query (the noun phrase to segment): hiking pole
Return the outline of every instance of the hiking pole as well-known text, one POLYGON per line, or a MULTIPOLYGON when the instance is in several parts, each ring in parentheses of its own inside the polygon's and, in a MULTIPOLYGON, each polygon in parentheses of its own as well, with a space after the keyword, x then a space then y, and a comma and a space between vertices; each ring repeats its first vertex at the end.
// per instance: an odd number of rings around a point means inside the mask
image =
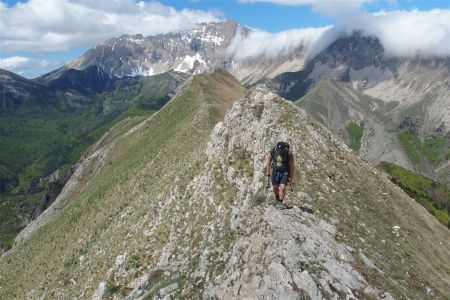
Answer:
POLYGON ((270 176, 267 176, 266 188, 266 192, 269 188, 270 186, 270 176))
POLYGON ((290 189, 291 187, 291 192, 293 192, 293 186, 291 181, 289 181, 290 189))

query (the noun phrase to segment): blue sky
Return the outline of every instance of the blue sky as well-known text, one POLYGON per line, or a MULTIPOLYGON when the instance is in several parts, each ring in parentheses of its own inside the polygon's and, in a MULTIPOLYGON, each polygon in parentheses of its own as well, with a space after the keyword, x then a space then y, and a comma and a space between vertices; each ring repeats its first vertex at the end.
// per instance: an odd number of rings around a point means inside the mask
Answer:
MULTIPOLYGON (((282 5, 270 3, 241 3, 232 0, 216 1, 218 0, 192 1, 169 0, 171 1, 161 1, 161 2, 179 9, 187 7, 205 10, 212 10, 216 9, 220 10, 224 13, 225 17, 233 19, 239 23, 252 27, 262 29, 271 32, 277 32, 293 28, 312 27, 316 27, 335 24, 337 17, 332 17, 313 11, 310 5, 296 6, 282 5)), ((435 8, 450 8, 450 0, 399 0, 395 1, 386 0, 382 1, 371 1, 363 4, 363 9, 369 12, 377 12, 381 10, 411 10, 415 9, 422 10, 429 10, 435 8)))
MULTIPOLYGON (((387 0, 383 1, 369 0, 339 0, 335 1, 319 0, 227 0, 223 1, 203 0, 171 0, 155 2, 146 1, 144 5, 139 5, 139 0, 86 0, 82 1, 68 0, 22 0, 21 2, 12 0, 0 0, 0 68, 5 68, 29 78, 35 77, 58 67, 70 60, 79 56, 87 50, 106 39, 135 31, 147 31, 139 33, 150 35, 165 32, 169 30, 182 30, 199 21, 221 20, 231 18, 241 24, 273 33, 300 28, 314 28, 338 24, 349 10, 356 14, 361 12, 376 13, 382 11, 429 11, 433 9, 450 10, 450 0, 387 0), (96 19, 101 20, 106 14, 115 14, 114 24, 99 24, 96 19), (297 2, 297 5, 284 5, 275 2, 297 2), (79 16, 72 11, 82 11, 79 16)), ((450 19, 447 25, 450 28, 450 19)))

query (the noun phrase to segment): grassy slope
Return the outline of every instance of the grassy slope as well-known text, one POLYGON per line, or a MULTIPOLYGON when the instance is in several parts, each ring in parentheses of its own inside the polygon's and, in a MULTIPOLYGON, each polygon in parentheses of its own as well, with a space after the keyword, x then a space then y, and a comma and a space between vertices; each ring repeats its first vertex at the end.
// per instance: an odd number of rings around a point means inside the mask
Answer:
MULTIPOLYGON (((194 79, 191 87, 183 91, 180 95, 142 125, 141 129, 124 139, 118 141, 112 154, 98 174, 84 189, 76 201, 39 231, 27 242, 13 250, 2 262, 1 267, 3 289, 0 293, 7 298, 16 297, 22 298, 27 289, 57 285, 59 280, 68 280, 76 269, 80 253, 91 255, 97 259, 91 270, 86 270, 97 282, 106 271, 107 265, 117 254, 115 249, 120 245, 129 228, 125 227, 115 230, 110 229, 116 225, 110 222, 127 207, 140 207, 145 211, 144 206, 161 204, 153 197, 165 195, 176 179, 172 171, 177 170, 176 177, 183 181, 190 180, 189 174, 196 170, 205 159, 201 154, 205 147, 212 128, 223 115, 223 105, 217 105, 216 101, 228 99, 231 94, 235 100, 243 93, 239 83, 218 71, 215 75, 215 79, 199 76, 194 79), (16 272, 6 272, 13 269, 21 273, 20 291, 14 278, 16 272), (217 94, 205 94, 204 91, 215 85, 217 94), (38 275, 49 271, 53 269, 51 277, 44 279, 38 275), (109 250, 100 256, 98 250, 105 245, 109 250), (49 261, 41 259, 49 256, 55 258, 49 261), (34 264, 36 268, 28 268, 29 264, 34 264)), ((154 244, 155 248, 166 239, 165 224, 160 226, 161 240, 154 244)), ((137 212, 132 218, 139 218, 142 214, 137 212)), ((89 280, 86 276, 81 280, 89 280)))
POLYGON ((345 105, 342 105, 342 99, 338 93, 334 89, 330 88, 330 83, 327 81, 321 81, 306 95, 299 100, 296 104, 307 111, 312 116, 321 123, 325 125, 330 125, 334 121, 338 121, 349 118, 348 109, 345 105))
POLYGON ((130 90, 119 88, 114 92, 95 97, 91 106, 75 109, 61 106, 31 107, 23 106, 13 113, 7 114, 0 119, 0 131, 2 138, 0 149, 2 156, 0 160, 0 176, 14 185, 13 192, 0 194, 0 204, 3 211, 0 217, 0 243, 3 248, 9 249, 14 238, 22 227, 25 219, 29 218, 34 207, 40 203, 42 196, 49 190, 47 185, 37 186, 38 179, 48 175, 58 168, 62 176, 79 158, 82 152, 115 124, 126 118, 149 116, 167 102, 171 77, 168 73, 155 76, 144 78, 140 84, 130 90), (101 107, 106 105, 112 108, 107 113, 102 113, 101 107), (121 105, 125 99, 127 104, 121 105))
POLYGON ((349 114, 351 109, 361 112, 366 112, 370 111, 370 106, 366 98, 357 95, 360 101, 356 102, 351 94, 348 90, 350 87, 346 84, 330 80, 325 80, 320 82, 306 95, 296 102, 298 106, 304 109, 313 117, 322 124, 329 128, 334 133, 338 135, 355 151, 359 151, 360 140, 364 129, 363 124, 359 127, 360 120, 349 114), (359 125, 356 128, 354 124, 359 125))

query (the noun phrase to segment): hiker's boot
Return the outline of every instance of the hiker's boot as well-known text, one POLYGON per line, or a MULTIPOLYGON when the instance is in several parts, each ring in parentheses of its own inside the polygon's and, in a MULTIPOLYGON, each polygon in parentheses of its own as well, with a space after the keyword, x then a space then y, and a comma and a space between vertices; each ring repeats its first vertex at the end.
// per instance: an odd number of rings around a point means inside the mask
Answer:
POLYGON ((277 199, 274 200, 272 204, 275 206, 276 206, 281 203, 283 202, 281 200, 277 198, 277 199))
POLYGON ((282 210, 285 209, 289 208, 288 207, 286 204, 281 201, 275 206, 278 208, 282 210))

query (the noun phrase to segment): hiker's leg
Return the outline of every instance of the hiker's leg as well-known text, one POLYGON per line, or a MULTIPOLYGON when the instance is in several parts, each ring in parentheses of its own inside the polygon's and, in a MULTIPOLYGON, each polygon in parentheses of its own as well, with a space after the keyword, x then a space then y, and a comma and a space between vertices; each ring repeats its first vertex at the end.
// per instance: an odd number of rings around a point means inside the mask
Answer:
POLYGON ((283 201, 285 197, 286 185, 284 184, 280 184, 279 187, 279 198, 282 202, 283 201))
POLYGON ((279 183, 277 177, 277 172, 272 172, 271 179, 272 186, 273 190, 276 200, 277 202, 279 198, 279 183))
POLYGON ((272 184, 274 194, 277 200, 278 198, 279 200, 279 185, 276 184, 272 184))
POLYGON ((286 191, 286 187, 288 183, 289 175, 288 171, 283 174, 283 176, 280 181, 279 190, 279 192, 280 200, 283 201, 285 197, 286 191))

